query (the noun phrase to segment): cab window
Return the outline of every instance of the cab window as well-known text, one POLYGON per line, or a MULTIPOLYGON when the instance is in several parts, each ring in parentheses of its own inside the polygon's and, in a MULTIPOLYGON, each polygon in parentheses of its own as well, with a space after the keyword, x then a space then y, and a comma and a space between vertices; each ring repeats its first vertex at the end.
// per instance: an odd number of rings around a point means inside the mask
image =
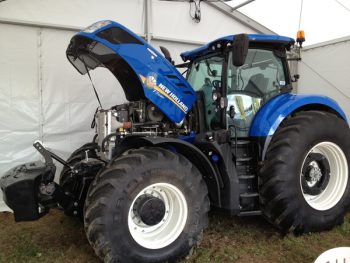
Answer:
MULTIPOLYGON (((275 55, 272 50, 256 49, 249 49, 245 63, 245 64, 240 67, 235 67, 232 62, 232 51, 229 55, 227 78, 227 87, 228 109, 234 105, 236 114, 233 123, 235 127, 235 131, 238 137, 245 137, 249 136, 249 131, 253 118, 263 103, 280 93, 281 88, 287 84, 283 64, 281 58, 275 55)), ((228 124, 232 124, 232 121, 229 117, 227 118, 228 124)))
POLYGON ((213 130, 221 127, 220 122, 220 112, 217 108, 212 98, 212 94, 215 89, 221 89, 221 83, 222 73, 224 58, 221 56, 212 56, 206 58, 195 61, 190 69, 188 76, 188 81, 198 94, 203 97, 203 99, 205 106, 205 112, 207 125, 209 130, 213 130))

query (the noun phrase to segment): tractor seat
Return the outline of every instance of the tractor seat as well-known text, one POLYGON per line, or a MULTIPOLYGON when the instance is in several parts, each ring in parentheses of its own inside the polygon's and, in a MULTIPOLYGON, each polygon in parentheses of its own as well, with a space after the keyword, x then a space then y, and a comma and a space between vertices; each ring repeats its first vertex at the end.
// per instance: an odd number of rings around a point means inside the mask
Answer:
POLYGON ((263 74, 259 73, 252 76, 250 78, 244 90, 249 93, 256 94, 258 98, 259 97, 263 98, 266 93, 269 80, 268 78, 265 78, 263 74))

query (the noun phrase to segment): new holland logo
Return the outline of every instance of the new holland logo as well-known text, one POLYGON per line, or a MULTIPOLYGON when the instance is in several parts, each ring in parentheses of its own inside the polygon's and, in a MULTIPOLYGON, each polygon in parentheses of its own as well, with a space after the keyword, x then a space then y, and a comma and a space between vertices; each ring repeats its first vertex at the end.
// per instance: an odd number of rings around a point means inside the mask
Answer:
POLYGON ((157 86, 157 75, 155 74, 149 74, 146 78, 141 75, 140 75, 143 82, 148 88, 153 89, 157 86))
POLYGON ((147 88, 152 89, 156 92, 162 95, 168 99, 176 105, 179 109, 185 113, 189 112, 188 111, 188 107, 171 91, 164 85, 160 82, 158 86, 157 83, 157 75, 155 74, 150 74, 146 77, 142 75, 139 75, 143 83, 147 88))

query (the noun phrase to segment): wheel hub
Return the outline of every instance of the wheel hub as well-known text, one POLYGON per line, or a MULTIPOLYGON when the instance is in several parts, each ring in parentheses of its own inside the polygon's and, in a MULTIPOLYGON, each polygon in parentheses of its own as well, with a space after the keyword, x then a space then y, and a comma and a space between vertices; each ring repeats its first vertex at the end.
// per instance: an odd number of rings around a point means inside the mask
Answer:
POLYGON ((320 211, 324 211, 335 207, 343 196, 347 187, 348 177, 348 164, 347 159, 342 149, 336 144, 332 142, 325 141, 314 145, 306 155, 302 167, 300 177, 300 183, 303 196, 308 204, 313 208, 320 211))
POLYGON ((321 193, 327 186, 329 181, 330 173, 330 168, 329 163, 325 156, 319 153, 309 153, 304 163, 302 171, 302 184, 303 192, 306 194, 315 196, 321 193))
POLYGON ((141 219, 143 223, 149 226, 153 226, 156 225, 161 222, 165 215, 166 209, 164 202, 159 198, 155 197, 151 195, 141 195, 135 204, 137 213, 141 219))
POLYGON ((309 187, 313 187, 314 186, 319 182, 322 177, 322 171, 319 166, 317 162, 316 161, 312 161, 311 163, 310 161, 309 168, 310 168, 306 176, 307 183, 309 187))
POLYGON ((136 196, 131 204, 128 215, 128 226, 130 233, 136 242, 143 247, 151 249, 160 249, 170 244, 179 237, 184 228, 187 221, 188 209, 186 199, 183 193, 174 185, 166 183, 155 183, 144 188, 136 196))

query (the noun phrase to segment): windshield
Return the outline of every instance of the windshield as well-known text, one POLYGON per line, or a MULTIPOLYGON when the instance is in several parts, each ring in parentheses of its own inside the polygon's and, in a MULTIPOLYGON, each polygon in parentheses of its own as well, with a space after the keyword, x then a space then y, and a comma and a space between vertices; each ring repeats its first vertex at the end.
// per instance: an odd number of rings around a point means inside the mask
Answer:
POLYGON ((227 118, 228 125, 234 124, 235 130, 235 136, 242 137, 249 136, 249 130, 252 122, 257 112, 263 104, 273 97, 279 94, 282 87, 283 87, 287 84, 283 64, 281 58, 277 57, 272 50, 256 49, 249 49, 245 63, 245 64, 240 67, 235 67, 232 62, 232 51, 229 55, 227 78, 227 90, 228 108, 234 106, 236 114, 234 119, 227 118))
POLYGON ((255 115, 263 104, 273 97, 279 94, 282 88, 287 85, 283 62, 281 58, 275 54, 273 50, 258 49, 250 48, 243 66, 235 67, 232 62, 232 52, 229 53, 226 74, 223 74, 223 70, 224 60, 223 55, 216 55, 196 60, 192 65, 187 77, 189 82, 203 101, 205 106, 205 115, 208 129, 213 130, 225 126, 235 125, 237 136, 242 137, 248 136, 250 127, 255 115), (220 126, 220 110, 214 102, 212 98, 213 91, 216 90, 222 94, 226 93, 221 89, 226 89, 228 103, 227 110, 229 110, 230 106, 234 106, 236 115, 232 121, 227 113, 227 123, 220 126), (222 76, 226 76, 227 87, 222 87, 222 76))
POLYGON ((204 90, 203 89, 204 86, 209 85, 215 80, 221 81, 222 72, 223 58, 219 56, 214 56, 206 58, 194 62, 191 68, 187 79, 188 81, 196 91, 204 90))

